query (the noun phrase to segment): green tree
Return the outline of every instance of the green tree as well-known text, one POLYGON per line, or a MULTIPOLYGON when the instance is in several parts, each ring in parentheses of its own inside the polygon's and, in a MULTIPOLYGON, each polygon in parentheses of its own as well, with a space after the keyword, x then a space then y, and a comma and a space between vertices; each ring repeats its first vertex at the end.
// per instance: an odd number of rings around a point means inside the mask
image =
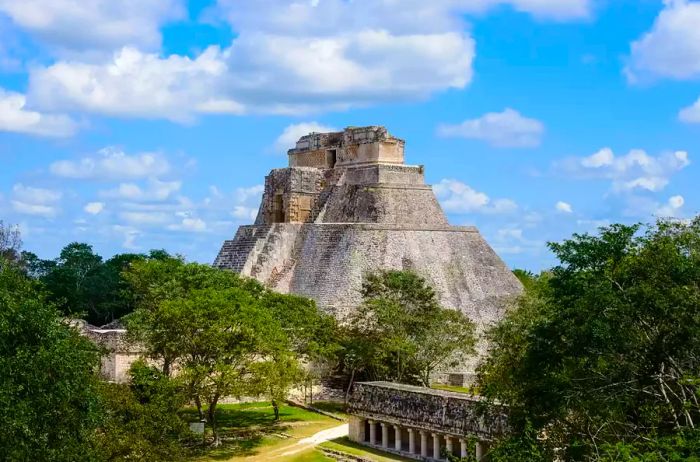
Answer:
POLYGON ((78 461, 94 459, 93 436, 99 421, 100 410, 99 387, 96 372, 99 366, 100 355, 96 347, 58 317, 58 313, 44 297, 35 281, 29 279, 17 265, 0 258, 0 372, 0 460, 78 461))
POLYGON ((516 434, 530 421, 535 431, 544 433, 548 448, 562 448, 561 456, 569 460, 600 459, 605 446, 663 440, 695 427, 700 420, 700 351, 697 347, 700 340, 700 218, 688 223, 663 221, 649 227, 615 225, 602 229, 598 236, 574 235, 572 239, 550 246, 561 263, 550 272, 540 276, 519 303, 489 335, 492 347, 490 356, 479 372, 482 392, 510 405, 516 434))
POLYGON ((125 319, 131 335, 146 345, 149 356, 161 364, 163 373, 169 375, 176 369, 190 397, 195 403, 201 416, 205 414, 213 431, 215 444, 219 442, 216 419, 216 411, 219 400, 228 396, 264 393, 275 405, 286 397, 289 388, 302 380, 298 365, 301 359, 323 354, 333 349, 326 343, 329 335, 323 328, 332 325, 311 301, 299 297, 274 294, 255 281, 204 265, 186 263, 179 259, 135 262, 124 275, 134 288, 138 309, 125 319))
POLYGON ((185 397, 178 382, 164 375, 156 369, 139 360, 132 365, 130 372, 130 383, 124 384, 104 383, 102 391, 104 398, 104 412, 97 438, 100 459, 107 461, 175 461, 184 459, 186 452, 185 444, 192 438, 186 423, 178 416, 178 412, 185 403, 185 397))
POLYGON ((363 285, 363 302, 350 317, 346 333, 344 361, 353 380, 356 372, 365 371, 371 378, 407 382, 419 382, 429 387, 430 377, 437 367, 447 365, 465 355, 473 353, 475 340, 473 323, 461 312, 445 309, 440 306, 435 292, 426 281, 414 273, 403 271, 386 271, 368 276, 363 285))

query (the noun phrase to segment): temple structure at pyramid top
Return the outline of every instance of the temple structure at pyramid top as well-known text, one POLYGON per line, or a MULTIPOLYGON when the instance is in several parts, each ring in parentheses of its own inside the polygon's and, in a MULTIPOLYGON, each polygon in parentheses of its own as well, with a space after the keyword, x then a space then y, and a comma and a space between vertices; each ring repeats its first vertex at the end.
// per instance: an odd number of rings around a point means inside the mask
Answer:
POLYGON ((444 306, 463 311, 475 321, 479 330, 502 317, 507 301, 522 290, 520 283, 475 228, 450 226, 430 186, 425 184, 423 166, 404 164, 404 141, 390 135, 383 126, 348 127, 341 132, 313 133, 301 137, 293 148, 288 151, 289 167, 272 170, 265 179, 265 188, 255 224, 240 227, 232 240, 226 240, 213 264, 257 279, 279 292, 294 293, 312 298, 323 308, 341 318, 361 302, 361 286, 366 274, 384 269, 406 269, 415 271, 432 283, 444 306))

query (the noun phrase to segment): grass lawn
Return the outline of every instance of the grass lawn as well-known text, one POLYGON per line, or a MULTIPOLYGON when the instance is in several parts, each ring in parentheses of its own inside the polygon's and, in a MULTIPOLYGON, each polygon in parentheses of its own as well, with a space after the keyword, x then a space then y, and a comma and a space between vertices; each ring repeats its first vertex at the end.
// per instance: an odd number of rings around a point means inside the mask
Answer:
MULTIPOLYGON (((288 455, 283 455, 293 449, 299 440, 310 436, 322 430, 338 426, 341 422, 319 414, 284 404, 280 406, 280 421, 275 423, 273 409, 269 402, 230 404, 219 405, 217 411, 217 419, 223 443, 220 448, 212 449, 194 459, 200 461, 226 460, 235 461, 257 461, 272 460, 318 462, 330 460, 311 448, 288 455)), ((190 421, 197 421, 196 409, 185 410, 184 417, 190 421)))
POLYGON ((432 384, 430 388, 441 390, 454 392, 467 394, 474 395, 478 395, 478 389, 475 387, 467 387, 451 385, 443 384, 432 384))
POLYGON ((310 406, 323 411, 331 414, 335 416, 344 420, 347 420, 349 416, 346 412, 344 403, 335 401, 314 401, 310 406))
POLYGON ((398 461, 415 462, 415 460, 398 456, 368 447, 352 441, 348 437, 344 437, 322 443, 319 446, 323 448, 331 449, 358 456, 360 456, 380 462, 393 462, 398 461))

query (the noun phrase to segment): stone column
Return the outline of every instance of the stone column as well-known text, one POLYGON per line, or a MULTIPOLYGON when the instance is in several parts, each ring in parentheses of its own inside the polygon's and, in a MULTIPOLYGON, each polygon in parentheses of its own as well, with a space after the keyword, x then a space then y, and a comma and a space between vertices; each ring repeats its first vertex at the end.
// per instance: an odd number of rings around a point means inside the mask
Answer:
POLYGON ((486 442, 478 441, 477 440, 476 447, 476 458, 477 462, 485 461, 486 459, 486 454, 488 450, 488 446, 486 442))
POLYGON ((402 440, 401 427, 398 425, 394 425, 395 437, 395 450, 400 451, 402 450, 402 440))
POLYGON ((436 461, 441 459, 440 452, 440 437, 437 433, 432 433, 433 443, 433 457, 436 461))
POLYGON ((421 442, 421 457, 426 458, 428 457, 428 436, 427 432, 421 430, 420 432, 421 442))
POLYGON ((414 454, 416 453, 416 449, 415 432, 413 429, 409 428, 406 430, 408 431, 409 439, 409 452, 410 454, 414 454))
POLYGON ((382 447, 384 448, 388 448, 389 446, 389 426, 387 423, 381 422, 383 423, 380 423, 382 431, 382 447))
POLYGON ((376 445, 377 440, 376 435, 376 430, 377 424, 374 420, 369 420, 370 438, 370 444, 372 445, 376 445))
POLYGON ((445 435, 446 446, 446 450, 448 454, 454 454, 453 447, 453 440, 449 435, 445 435))
POLYGON ((468 451, 467 441, 464 439, 460 439, 460 457, 462 458, 466 458, 467 456, 467 449, 468 451))
POLYGON ((359 442, 361 443, 365 441, 365 419, 358 417, 354 416, 350 416, 349 421, 349 438, 353 441, 359 442))

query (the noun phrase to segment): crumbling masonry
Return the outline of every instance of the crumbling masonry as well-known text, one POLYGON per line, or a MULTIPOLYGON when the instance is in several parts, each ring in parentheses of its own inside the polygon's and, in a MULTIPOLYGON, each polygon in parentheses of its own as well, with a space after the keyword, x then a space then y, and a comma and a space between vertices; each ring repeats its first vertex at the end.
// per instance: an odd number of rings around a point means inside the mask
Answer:
POLYGON ((404 165, 404 141, 390 135, 384 127, 371 126, 330 133, 312 133, 302 137, 288 153, 290 167, 272 170, 265 180, 265 189, 255 224, 239 228, 233 240, 225 241, 213 265, 257 279, 279 292, 298 294, 312 298, 323 308, 341 318, 361 302, 360 288, 367 273, 382 269, 413 270, 428 280, 436 290, 443 306, 464 311, 480 329, 502 316, 506 300, 521 291, 521 285, 475 228, 450 226, 430 186, 425 184, 423 166, 404 165))

